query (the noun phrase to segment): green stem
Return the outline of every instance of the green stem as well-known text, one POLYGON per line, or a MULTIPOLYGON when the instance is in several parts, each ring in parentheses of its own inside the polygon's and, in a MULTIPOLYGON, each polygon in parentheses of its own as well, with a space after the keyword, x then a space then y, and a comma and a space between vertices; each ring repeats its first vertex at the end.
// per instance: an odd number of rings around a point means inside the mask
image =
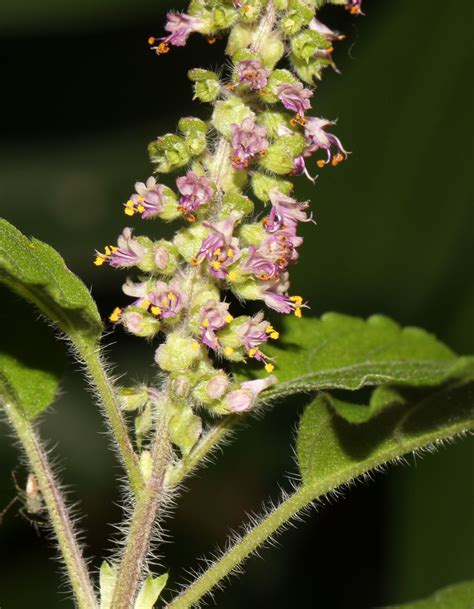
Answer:
POLYGON ((130 487, 136 496, 143 489, 144 483, 140 469, 138 459, 130 441, 129 435, 115 391, 111 381, 108 377, 103 365, 99 351, 90 348, 88 349, 79 350, 80 355, 87 367, 90 377, 94 384, 108 418, 111 430, 119 451, 119 454, 127 474, 130 487))
POLYGON ((124 551, 119 568, 111 605, 115 609, 130 609, 137 594, 150 545, 157 516, 164 497, 164 478, 171 456, 171 446, 168 434, 168 418, 166 412, 162 412, 158 417, 155 440, 152 455, 152 463, 151 474, 145 486, 138 496, 127 537, 124 551))
POLYGON ((67 509, 49 464, 46 453, 32 423, 13 404, 5 404, 5 411, 9 421, 21 443, 25 452, 30 466, 38 482, 59 546, 67 571, 69 580, 79 608, 84 609, 96 609, 98 606, 87 568, 75 535, 67 509))
POLYGON ((265 517, 258 525, 254 526, 246 536, 229 550, 216 562, 200 576, 185 590, 167 605, 167 609, 187 609, 199 602, 201 598, 211 591, 220 581, 231 573, 238 565, 244 561, 260 546, 273 535, 289 520, 300 511, 314 499, 313 490, 301 486, 296 492, 284 501, 274 510, 265 517))

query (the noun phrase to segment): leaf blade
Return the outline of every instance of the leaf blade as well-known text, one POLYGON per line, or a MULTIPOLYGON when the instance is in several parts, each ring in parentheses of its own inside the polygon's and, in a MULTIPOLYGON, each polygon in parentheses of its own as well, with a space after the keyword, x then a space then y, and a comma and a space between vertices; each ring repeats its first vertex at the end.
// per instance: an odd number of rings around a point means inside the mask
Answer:
POLYGON ((474 581, 466 581, 442 589, 436 592, 429 598, 405 604, 387 607, 384 609, 471 609, 474 605, 474 581))

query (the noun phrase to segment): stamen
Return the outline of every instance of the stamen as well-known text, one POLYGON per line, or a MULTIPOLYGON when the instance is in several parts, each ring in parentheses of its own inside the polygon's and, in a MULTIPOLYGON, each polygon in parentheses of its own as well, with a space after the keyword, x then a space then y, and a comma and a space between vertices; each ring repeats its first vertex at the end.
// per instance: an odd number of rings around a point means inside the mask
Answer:
POLYGON ((157 55, 166 54, 170 51, 170 48, 168 44, 164 42, 162 42, 155 48, 156 50, 157 55))
POLYGON ((217 39, 215 36, 207 36, 207 41, 209 45, 214 45, 217 39))
POLYGON ((227 276, 229 281, 235 281, 237 278, 238 277, 236 271, 230 271, 227 276))
POLYGON ((139 306, 147 310, 151 303, 149 300, 145 300, 141 302, 139 306))
POLYGON ((234 318, 233 317, 232 315, 228 314, 225 318, 225 322, 228 323, 232 322, 234 318))
POLYGON ((150 308, 150 312, 154 315, 157 316, 161 314, 161 308, 157 306, 153 306, 150 308))
POLYGON ((258 350, 254 348, 251 348, 248 352, 249 357, 253 358, 256 354, 257 354, 258 350))
POLYGON ((275 367, 273 364, 269 363, 268 362, 265 366, 265 368, 266 372, 270 373, 274 371, 275 367))
POLYGON ((113 311, 109 317, 109 320, 114 323, 117 323, 120 319, 120 315, 121 317, 122 310, 120 307, 116 307, 113 311))
POLYGON ((232 355, 234 353, 234 349, 231 347, 229 346, 225 348, 224 353, 227 356, 232 355))
POLYGON ((319 168, 323 168, 326 164, 326 161, 322 159, 320 159, 316 161, 316 163, 319 168))
POLYGON ((124 213, 129 216, 133 216, 135 214, 135 210, 134 203, 131 201, 133 200, 129 200, 125 203, 124 208, 124 213))
POLYGON ((207 319, 205 319, 202 324, 202 326, 206 328, 209 327, 209 320, 207 319))

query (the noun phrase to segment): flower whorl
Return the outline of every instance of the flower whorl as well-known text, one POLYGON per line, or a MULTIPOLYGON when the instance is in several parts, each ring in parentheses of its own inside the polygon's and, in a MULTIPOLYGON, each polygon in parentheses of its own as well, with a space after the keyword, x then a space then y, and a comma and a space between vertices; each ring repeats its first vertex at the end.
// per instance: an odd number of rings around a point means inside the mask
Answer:
MULTIPOLYGON (((296 262, 303 239, 297 234, 299 223, 311 220, 307 204, 293 199, 291 175, 309 175, 305 162, 315 153, 323 153, 323 158, 316 159, 315 166, 336 165, 348 156, 338 138, 324 130, 335 122, 309 115, 314 104, 312 85, 326 66, 335 67, 331 56, 333 41, 344 38, 315 19, 322 0, 192 0, 188 13, 168 13, 167 36, 149 39, 158 54, 169 52, 171 46, 184 46, 190 34, 197 31, 211 39, 230 29, 226 52, 234 64, 226 82, 211 70, 193 69, 188 76, 194 84, 195 98, 213 104, 212 116, 208 122, 190 116, 179 120, 179 132, 162 135, 148 146, 155 173, 183 172, 175 179, 176 191, 158 183, 154 177, 136 185, 136 191, 124 205, 127 216, 140 215, 142 219, 180 220, 183 225, 170 242, 133 236, 131 229, 125 229, 117 246, 107 246, 104 253, 97 253, 96 264, 130 268, 135 265, 141 272, 141 283, 126 282, 124 292, 136 299, 124 309, 115 309, 110 319, 137 336, 151 337, 161 331, 167 338, 157 351, 156 361, 169 375, 172 384, 194 406, 203 406, 218 414, 245 411, 252 407, 259 393, 277 380, 274 376, 239 384, 218 365, 223 360, 238 362, 253 358, 262 363, 269 374, 275 367, 263 350, 266 342, 279 336, 263 314, 233 317, 224 296, 230 292, 238 299, 259 301, 272 310, 301 317, 304 299, 289 292, 289 267, 296 262), (261 220, 248 220, 256 206, 248 195, 249 191, 266 209, 261 220), (286 53, 289 57, 289 70, 277 66, 286 53)), ((328 0, 328 3, 343 4, 353 14, 361 14, 361 1, 328 0)))

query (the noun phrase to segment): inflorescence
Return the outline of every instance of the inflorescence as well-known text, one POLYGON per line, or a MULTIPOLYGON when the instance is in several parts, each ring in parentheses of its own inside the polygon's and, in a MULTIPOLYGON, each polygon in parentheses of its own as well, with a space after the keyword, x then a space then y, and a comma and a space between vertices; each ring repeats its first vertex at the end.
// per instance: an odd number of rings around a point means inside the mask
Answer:
MULTIPOLYGON (((176 181, 176 191, 160 183, 153 176, 134 185, 136 191, 124 205, 125 215, 150 219, 185 221, 172 240, 157 240, 134 235, 131 228, 125 228, 115 244, 98 253, 94 264, 139 269, 138 281, 127 280, 122 291, 133 299, 127 307, 115 309, 109 319, 139 337, 152 338, 161 331, 166 337, 155 353, 156 364, 169 375, 169 392, 187 405, 187 414, 175 418, 175 441, 184 452, 189 451, 201 432, 200 418, 195 415, 196 407, 204 407, 217 415, 249 411, 261 391, 276 382, 274 364, 265 353, 265 343, 280 336, 262 314, 233 316, 225 297, 230 291, 239 301, 261 301, 274 311, 299 317, 307 305, 301 296, 291 294, 288 268, 297 261, 302 238, 297 234, 299 223, 311 221, 307 203, 293 199, 291 176, 304 175, 314 182, 306 162, 316 153, 316 167, 336 166, 349 156, 338 138, 327 131, 335 122, 310 115, 315 83, 327 66, 337 69, 332 58, 333 42, 344 38, 316 19, 316 12, 327 0, 192 0, 187 13, 169 12, 165 29, 168 35, 148 40, 156 54, 169 53, 171 46, 184 46, 193 31, 205 35, 211 43, 226 31, 230 32, 226 51, 233 64, 225 77, 207 69, 192 69, 188 76, 194 84, 195 98, 214 105, 210 121, 188 116, 179 120, 178 133, 167 133, 150 144, 149 150, 156 174, 185 171, 176 181), (220 365, 223 361, 244 362, 250 358, 261 362, 269 374, 265 379, 238 383, 220 365), (248 193, 264 205, 264 219, 255 220, 255 206, 248 193), (285 55, 289 69, 276 67, 285 55)), ((361 0, 329 0, 333 4, 342 4, 352 14, 361 14, 361 0)), ((133 409, 147 401, 135 392, 125 394, 126 408, 133 409)))

